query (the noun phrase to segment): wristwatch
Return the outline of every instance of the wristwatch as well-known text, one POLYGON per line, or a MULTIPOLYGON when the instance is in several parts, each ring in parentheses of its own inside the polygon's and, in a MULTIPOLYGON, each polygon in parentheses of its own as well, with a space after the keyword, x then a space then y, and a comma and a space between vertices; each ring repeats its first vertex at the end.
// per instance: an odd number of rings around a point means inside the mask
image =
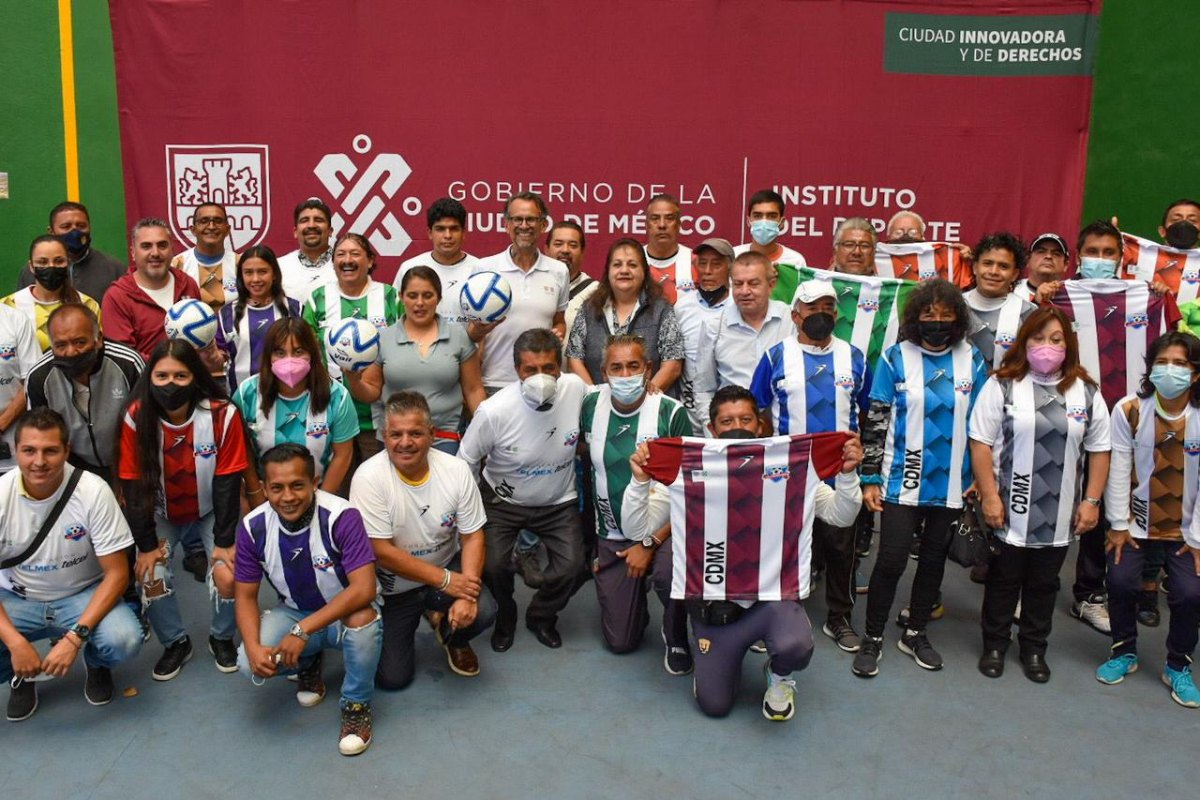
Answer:
POLYGON ((641 541, 642 546, 648 549, 653 549, 662 543, 662 542, 652 535, 644 538, 641 541))
POLYGON ((1085 501, 1093 505, 1098 507, 1101 503, 1101 499, 1088 496, 1083 497, 1085 501))
POLYGON ((82 643, 86 643, 90 636, 90 627, 82 624, 76 624, 67 632, 75 634, 82 643))
POLYGON ((289 630, 289 634, 306 642, 307 642, 311 636, 302 629, 299 623, 294 623, 289 630))

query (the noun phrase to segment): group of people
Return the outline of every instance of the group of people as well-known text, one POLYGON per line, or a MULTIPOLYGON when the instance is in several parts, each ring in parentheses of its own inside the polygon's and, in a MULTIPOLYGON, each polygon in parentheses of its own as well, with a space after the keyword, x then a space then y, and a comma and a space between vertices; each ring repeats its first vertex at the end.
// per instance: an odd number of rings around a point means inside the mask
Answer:
MULTIPOLYGON (((748 246, 710 237, 691 249, 679 243, 680 207, 659 194, 646 207, 647 243, 623 237, 609 245, 598 280, 583 271, 587 242, 579 224, 551 219, 541 196, 521 192, 504 203, 508 248, 478 260, 464 251, 467 210, 445 197, 426 212, 431 251, 403 262, 392 284, 373 279, 379 255, 364 235, 333 232, 329 207, 311 198, 294 209, 296 251, 278 257, 268 246, 229 251, 230 218, 219 203, 200 204, 190 224, 196 245, 176 254, 167 223, 147 217, 132 227, 131 269, 91 247, 88 210, 67 202, 51 211, 49 233, 33 240, 19 290, 0 304, 0 678, 12 679, 7 719, 24 720, 36 711, 38 679, 64 675, 82 652, 88 703, 110 702, 113 666, 133 656, 152 633, 162 647, 151 677, 171 681, 195 654, 174 590, 173 552, 211 594, 207 648, 218 670, 261 680, 289 674, 302 707, 324 699, 323 651, 343 651, 339 752, 352 756, 370 746, 374 689, 401 690, 415 678, 416 630, 425 619, 455 674, 480 673, 472 641, 487 630, 495 653, 513 648, 520 616, 514 595, 518 574, 534 591, 523 621, 542 646, 562 647, 557 617, 589 579, 596 586, 603 643, 616 654, 640 648, 649 624, 648 591, 660 597, 665 671, 694 677, 695 699, 708 715, 729 713, 746 650, 766 650, 764 716, 783 721, 795 713, 793 674, 811 661, 814 637, 803 602, 823 575, 827 614, 820 630, 852 657, 854 675, 876 676, 899 583, 910 556, 918 562, 909 600, 898 614, 898 649, 928 671, 943 667, 927 629, 943 612, 940 589, 953 530, 975 506, 995 535, 994 556, 982 570, 980 673, 1000 678, 1015 625, 1021 668, 1030 681, 1048 681, 1047 644, 1067 546, 1080 539, 1072 613, 1113 640, 1096 679, 1114 685, 1138 669, 1137 625, 1156 625, 1159 577, 1166 571, 1170 614, 1164 680, 1178 704, 1200 707, 1190 667, 1200 621, 1200 531, 1192 528, 1200 471, 1200 338, 1175 330, 1181 318, 1169 280, 1120 279, 1124 240, 1111 221, 1083 228, 1073 254, 1062 235, 987 234, 974 246, 925 242, 921 217, 901 211, 881 233, 860 217, 839 224, 827 268, 817 269, 779 241, 787 214, 782 197, 765 189, 748 201, 748 246), (325 333, 344 319, 366 319, 380 330, 378 361, 352 372, 329 357, 325 333), (464 281, 483 270, 501 274, 512 290, 509 310, 495 323, 466 317, 457 297, 464 281), (208 348, 166 336, 165 312, 183 297, 203 300, 218 313, 217 336, 208 348), (858 569, 871 547, 877 514, 880 534, 869 578, 858 569), (856 595, 867 595, 861 636, 852 619, 856 595), (264 579, 278 601, 259 606, 264 579)), ((1184 199, 1169 206, 1160 233, 1176 251, 1195 247, 1200 204, 1184 199)))

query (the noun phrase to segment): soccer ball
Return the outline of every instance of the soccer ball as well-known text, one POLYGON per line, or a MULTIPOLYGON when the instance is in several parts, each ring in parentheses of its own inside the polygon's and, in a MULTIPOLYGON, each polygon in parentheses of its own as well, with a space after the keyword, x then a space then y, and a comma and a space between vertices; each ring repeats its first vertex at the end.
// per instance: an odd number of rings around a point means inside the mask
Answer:
POLYGON ((471 319, 489 323, 494 322, 504 317, 511 305, 512 291, 508 281, 498 273, 491 271, 484 271, 472 275, 465 281, 460 292, 460 306, 465 316, 471 319))
POLYGON ((326 332, 325 344, 329 357, 337 366, 350 371, 359 371, 376 362, 379 354, 379 333, 377 328, 368 321, 360 319, 349 319, 337 323, 326 332))
POLYGON ((202 349, 211 344, 215 337, 218 325, 218 320, 216 315, 208 304, 196 299, 187 298, 178 301, 167 310, 164 325, 168 339, 180 339, 186 341, 198 349, 202 349))

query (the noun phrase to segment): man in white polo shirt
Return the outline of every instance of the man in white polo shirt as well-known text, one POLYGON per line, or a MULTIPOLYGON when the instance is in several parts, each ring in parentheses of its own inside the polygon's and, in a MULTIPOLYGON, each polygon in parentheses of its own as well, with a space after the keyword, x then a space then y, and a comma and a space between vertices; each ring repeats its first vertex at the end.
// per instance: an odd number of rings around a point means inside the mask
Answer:
POLYGON ((83 690, 90 705, 107 705, 113 694, 111 667, 136 655, 142 644, 141 628, 132 610, 119 601, 129 581, 129 549, 134 541, 111 489, 100 477, 67 464, 69 449, 67 427, 61 416, 47 408, 26 411, 15 428, 17 469, 0 478, 0 566, 0 647, 0 680, 18 679, 8 702, 7 717, 11 722, 26 719, 37 709, 37 676, 64 677, 82 652, 87 675, 83 690), (43 658, 30 642, 42 639, 58 639, 43 658))
POLYGON ((512 290, 512 303, 503 320, 487 331, 483 343, 483 382, 486 391, 491 394, 517 380, 512 359, 513 344, 523 332, 536 328, 549 328, 562 340, 565 336, 565 313, 569 300, 569 275, 565 265, 539 251, 538 244, 547 224, 547 208, 543 199, 537 193, 523 192, 513 196, 505 206, 505 226, 513 244, 501 252, 480 260, 473 272, 495 271, 507 279, 512 290))
POLYGON ((541 537, 549 557, 542 581, 527 609, 526 624, 544 646, 556 648, 563 644, 556 628, 557 614, 565 607, 583 563, 583 543, 573 465, 580 436, 580 413, 587 386, 577 375, 561 373, 561 341, 548 329, 534 329, 523 332, 512 347, 518 380, 481 403, 464 436, 458 454, 476 474, 482 471, 487 543, 485 581, 499 607, 491 644, 496 653, 512 647, 518 611, 513 597, 515 568, 511 556, 518 533, 524 528, 541 537))
POLYGON ((485 512, 477 484, 467 463, 432 447, 434 431, 429 406, 424 396, 412 390, 392 394, 385 403, 384 451, 365 461, 356 473, 351 484, 350 501, 362 513, 379 565, 379 577, 383 592, 383 647, 376 681, 380 688, 399 691, 410 684, 415 673, 414 636, 423 613, 428 619, 454 673, 468 677, 479 675, 479 662, 469 642, 493 624, 496 612, 495 602, 483 586, 485 512))

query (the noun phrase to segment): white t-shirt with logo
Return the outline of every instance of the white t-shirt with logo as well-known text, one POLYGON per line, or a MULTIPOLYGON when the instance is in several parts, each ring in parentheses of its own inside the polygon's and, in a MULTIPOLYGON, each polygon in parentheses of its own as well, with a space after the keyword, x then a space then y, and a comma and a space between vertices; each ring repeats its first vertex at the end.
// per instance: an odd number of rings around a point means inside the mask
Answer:
POLYGON ((406 260, 400 265, 393 283, 399 295, 401 291, 401 284, 404 274, 414 266, 427 266, 437 274, 441 282, 442 297, 437 307, 438 313, 448 320, 466 326, 470 321, 463 312, 460 303, 460 295, 463 283, 476 269, 480 259, 463 252, 459 261, 452 265, 442 265, 433 258, 432 251, 406 260))
POLYGON ((511 256, 510 249, 506 248, 503 252, 479 260, 472 272, 494 271, 499 273, 509 282, 512 292, 512 303, 504 320, 488 334, 484 342, 483 363, 483 382, 486 388, 499 389, 517 380, 513 357, 513 346, 517 338, 527 330, 535 328, 550 328, 556 313, 565 310, 569 302, 569 274, 565 264, 539 253, 538 261, 527 272, 516 265, 511 256))
POLYGON ((462 440, 458 455, 477 473, 484 458, 483 478, 501 498, 515 505, 538 507, 552 506, 576 499, 574 460, 580 433, 580 417, 583 399, 590 388, 575 374, 564 374, 558 379, 557 389, 550 408, 540 411, 530 406, 521 393, 520 383, 514 382, 483 402, 479 407, 462 440))
MULTIPOLYGON (((41 546, 23 563, 13 568, 0 570, 0 587, 31 601, 48 602, 74 595, 100 581, 104 574, 97 557, 115 553, 133 544, 132 534, 111 489, 100 477, 85 471, 72 495, 41 546)), ((66 465, 63 482, 54 494, 43 500, 35 500, 26 495, 20 471, 14 470, 0 477, 0 561, 17 556, 28 547, 58 500, 74 467, 66 465)))
MULTIPOLYGON (((486 516, 478 487, 467 463, 436 449, 428 452, 429 474, 422 484, 415 486, 402 480, 385 450, 366 460, 355 473, 350 490, 350 502, 362 515, 369 538, 390 539, 397 548, 422 561, 441 567, 447 566, 459 550, 459 533, 473 534, 484 527, 486 516)), ((377 564, 377 574, 384 594, 400 594, 423 584, 392 574, 377 564)))
MULTIPOLYGON (((28 372, 42 357, 36 330, 28 317, 10 306, 0 304, 0 410, 8 407, 19 391, 28 372)), ((15 455, 15 443, 13 439, 14 423, 3 434, 3 440, 15 455)), ((15 459, 0 459, 0 474, 15 468, 15 459)))

